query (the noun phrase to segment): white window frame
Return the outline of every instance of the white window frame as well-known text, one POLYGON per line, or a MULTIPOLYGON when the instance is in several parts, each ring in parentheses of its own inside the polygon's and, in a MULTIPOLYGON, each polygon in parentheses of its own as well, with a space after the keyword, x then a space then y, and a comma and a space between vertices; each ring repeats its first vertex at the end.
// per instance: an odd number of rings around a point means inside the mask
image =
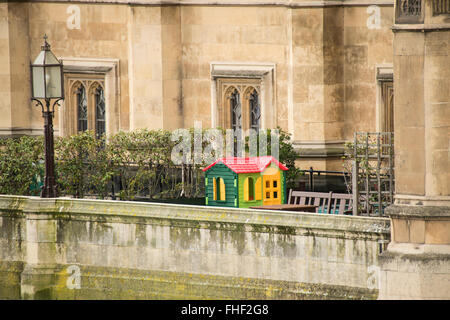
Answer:
MULTIPOLYGON (((96 74, 104 77, 104 84, 105 104, 106 108, 105 115, 105 129, 107 137, 119 131, 120 125, 120 80, 119 59, 97 58, 80 58, 64 57, 60 59, 63 64, 63 72, 70 74, 96 74)), ((59 114, 59 133, 62 137, 66 134, 64 126, 64 118, 65 106, 62 102, 59 114)))
POLYGON ((215 128, 220 124, 218 99, 217 95, 218 89, 218 85, 217 80, 223 78, 247 78, 260 79, 261 85, 260 101, 261 113, 261 129, 276 128, 278 124, 276 97, 276 64, 272 63, 257 63, 235 62, 210 62, 211 84, 211 127, 215 128))

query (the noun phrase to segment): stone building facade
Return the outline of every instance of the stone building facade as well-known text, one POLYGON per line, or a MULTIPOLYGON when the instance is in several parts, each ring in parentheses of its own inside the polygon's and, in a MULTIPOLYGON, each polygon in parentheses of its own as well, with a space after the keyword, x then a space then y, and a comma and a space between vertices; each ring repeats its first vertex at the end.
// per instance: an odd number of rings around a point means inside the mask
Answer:
POLYGON ((352 140, 354 131, 389 131, 393 112, 393 38, 394 0, 355 0, 333 1, 298 0, 236 0, 232 1, 184 0, 161 1, 151 0, 90 0, 72 1, 55 0, 51 1, 0 2, 0 113, 0 135, 43 134, 42 112, 30 102, 30 63, 40 51, 43 35, 47 34, 51 49, 64 64, 66 99, 55 115, 55 134, 66 136, 85 128, 94 129, 101 120, 107 135, 121 130, 193 127, 195 121, 201 121, 203 128, 222 126, 231 129, 230 105, 232 94, 238 97, 243 107, 243 128, 251 128, 250 104, 259 107, 258 124, 261 129, 279 126, 290 133, 304 160, 299 160, 299 166, 324 170, 342 170, 340 156, 345 141, 352 140), (102 107, 103 116, 97 119, 97 107, 102 107))
POLYGON ((351 140, 355 131, 395 131, 396 190, 395 204, 387 209, 391 219, 392 240, 380 258, 380 299, 449 299, 450 215, 449 211, 450 133, 450 9, 449 0, 395 0, 379 0, 316 1, 312 0, 166 0, 51 0, 53 1, 0 2, 0 135, 42 134, 41 111, 30 103, 30 62, 39 52, 43 35, 47 33, 53 52, 64 62, 65 100, 55 117, 56 134, 66 136, 81 130, 102 128, 107 135, 123 130, 192 127, 195 121, 201 121, 203 127, 234 127, 236 117, 245 122, 244 127, 272 128, 279 126, 290 133, 302 156, 298 165, 330 170, 341 169, 339 157, 344 142, 351 140), (245 114, 230 113, 240 104, 245 114))
POLYGON ((396 192, 394 204, 386 210, 391 219, 391 241, 380 260, 381 278, 379 299, 450 299, 450 93, 450 0, 397 0, 394 27, 394 40, 395 108, 396 125, 395 130, 396 192))

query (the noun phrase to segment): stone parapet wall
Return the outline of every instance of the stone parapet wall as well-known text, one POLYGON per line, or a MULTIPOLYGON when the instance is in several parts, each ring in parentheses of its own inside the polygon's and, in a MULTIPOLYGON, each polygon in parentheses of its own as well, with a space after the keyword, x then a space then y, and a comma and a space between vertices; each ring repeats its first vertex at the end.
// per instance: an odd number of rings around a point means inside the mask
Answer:
POLYGON ((278 298, 282 299, 303 298, 340 298, 373 299, 377 297, 378 285, 377 271, 380 242, 389 239, 389 219, 382 218, 354 217, 242 209, 115 201, 67 199, 42 199, 34 197, 0 196, 0 287, 9 289, 0 291, 4 298, 16 297, 27 298, 163 298, 214 298, 221 299, 278 298), (79 270, 81 281, 79 289, 69 289, 66 284, 74 269, 79 270), (128 291, 114 285, 114 281, 121 281, 128 291))

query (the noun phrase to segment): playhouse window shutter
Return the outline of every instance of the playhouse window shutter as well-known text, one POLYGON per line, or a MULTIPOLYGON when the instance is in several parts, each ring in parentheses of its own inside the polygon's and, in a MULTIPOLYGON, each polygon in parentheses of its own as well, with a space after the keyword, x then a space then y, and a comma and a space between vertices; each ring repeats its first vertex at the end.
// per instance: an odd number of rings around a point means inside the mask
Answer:
POLYGON ((249 201, 249 178, 247 177, 244 182, 244 192, 243 190, 244 196, 244 201, 249 201))
POLYGON ((214 178, 213 179, 213 200, 217 200, 217 185, 216 180, 218 179, 214 178))
POLYGON ((261 200, 262 198, 261 181, 261 177, 258 177, 257 181, 256 179, 255 188, 255 200, 261 200))
POLYGON ((220 178, 220 200, 224 201, 225 200, 226 200, 225 196, 226 194, 224 179, 222 178, 220 178))
POLYGON ((249 201, 251 201, 255 200, 254 191, 254 179, 250 177, 248 179, 248 195, 249 201))

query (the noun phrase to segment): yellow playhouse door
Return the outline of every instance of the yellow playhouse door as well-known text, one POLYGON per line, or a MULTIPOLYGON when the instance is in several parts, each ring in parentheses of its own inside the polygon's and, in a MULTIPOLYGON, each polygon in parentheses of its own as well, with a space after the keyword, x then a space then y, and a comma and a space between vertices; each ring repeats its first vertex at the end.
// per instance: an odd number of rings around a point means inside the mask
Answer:
POLYGON ((280 171, 274 168, 269 167, 264 171, 263 176, 263 205, 272 205, 281 204, 281 186, 280 171))

